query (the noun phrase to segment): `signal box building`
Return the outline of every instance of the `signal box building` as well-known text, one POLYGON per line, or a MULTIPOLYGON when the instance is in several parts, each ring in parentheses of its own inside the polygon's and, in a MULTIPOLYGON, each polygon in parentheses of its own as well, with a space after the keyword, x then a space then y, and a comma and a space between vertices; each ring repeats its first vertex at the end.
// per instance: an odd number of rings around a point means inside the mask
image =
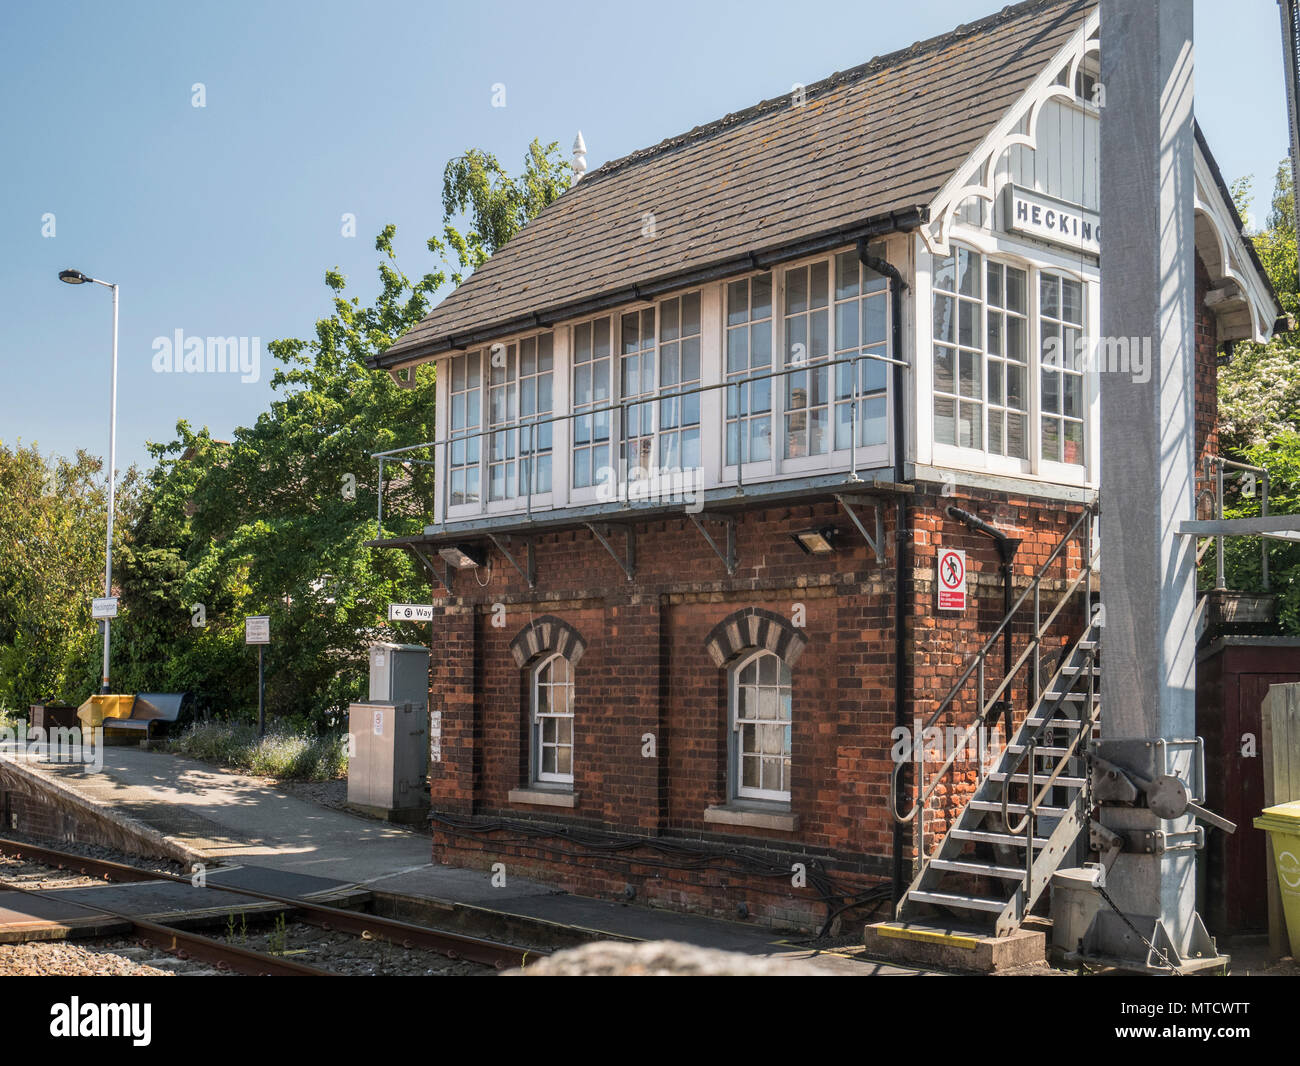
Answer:
MULTIPOLYGON (((1034 0, 709 123, 587 173, 373 363, 399 377, 418 362, 437 362, 437 442, 383 459, 387 477, 415 457, 437 466, 424 532, 374 543, 411 552, 428 569, 433 601, 431 816, 434 861, 538 879, 578 893, 808 929, 861 919, 911 886, 920 905, 997 898, 997 878, 1024 861, 987 798, 998 746, 1020 734, 1091 621, 1101 373, 1150 373, 1151 338, 1098 339, 1101 241, 1098 180, 1098 10, 1088 3, 1034 0), (929 892, 918 880, 962 824, 968 842, 929 892), (979 717, 978 750, 948 762, 948 726, 960 737, 979 717), (1027 597, 1000 634, 1008 605, 1027 597)), ((1235 339, 1267 339, 1280 312, 1207 145, 1198 133, 1196 155, 1197 453, 1215 452, 1215 352, 1235 339)))

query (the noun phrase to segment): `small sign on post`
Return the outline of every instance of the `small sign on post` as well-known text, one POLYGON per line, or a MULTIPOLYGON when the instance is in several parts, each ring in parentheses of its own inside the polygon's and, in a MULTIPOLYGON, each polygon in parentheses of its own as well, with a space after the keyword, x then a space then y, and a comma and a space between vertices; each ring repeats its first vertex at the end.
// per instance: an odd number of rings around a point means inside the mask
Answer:
POLYGON ((112 619, 117 617, 119 601, 117 597, 103 597, 92 599, 92 620, 112 619))
POLYGON ((270 616, 248 616, 245 623, 245 641, 247 645, 264 645, 270 643, 270 616))
POLYGON ((245 623, 245 645, 258 645, 258 694, 259 698, 258 715, 258 735, 263 737, 265 730, 264 670, 264 647, 270 643, 270 616, 247 616, 245 623))
POLYGON ((429 605, 411 604, 394 604, 389 605, 388 617, 390 621, 410 621, 429 622, 433 621, 434 615, 433 607, 429 605))
POLYGON ((938 605, 939 610, 962 611, 966 610, 966 568, 964 551, 951 549, 941 549, 938 554, 937 566, 938 574, 938 605))

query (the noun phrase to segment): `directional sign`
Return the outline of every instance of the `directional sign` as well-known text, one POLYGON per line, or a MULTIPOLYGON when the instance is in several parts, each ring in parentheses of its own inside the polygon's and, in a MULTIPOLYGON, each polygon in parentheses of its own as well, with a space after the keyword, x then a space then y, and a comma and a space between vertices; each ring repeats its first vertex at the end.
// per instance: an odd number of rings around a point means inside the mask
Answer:
POLYGON ((409 604, 390 604, 388 616, 390 621, 412 621, 431 622, 434 617, 433 607, 429 605, 409 604))
POLYGON ((963 611, 966 607, 966 568, 964 551, 948 549, 941 549, 938 555, 938 609, 943 610, 963 611))
POLYGON ((92 603, 92 620, 117 618, 119 601, 117 597, 105 597, 103 598, 93 598, 92 603))
POLYGON ((246 616, 245 645, 265 645, 271 643, 270 632, 270 621, 269 616, 246 616))

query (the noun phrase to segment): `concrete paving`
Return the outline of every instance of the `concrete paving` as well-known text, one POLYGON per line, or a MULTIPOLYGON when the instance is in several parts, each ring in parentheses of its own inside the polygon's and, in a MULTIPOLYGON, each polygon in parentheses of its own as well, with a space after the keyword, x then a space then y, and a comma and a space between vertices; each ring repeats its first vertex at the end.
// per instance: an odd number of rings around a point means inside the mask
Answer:
POLYGON ((90 773, 81 764, 43 762, 39 753, 0 749, 0 759, 21 764, 27 772, 76 792, 87 800, 141 822, 227 869, 210 871, 209 877, 287 895, 311 885, 311 894, 354 886, 432 901, 465 904, 542 921, 576 926, 632 939, 667 939, 752 954, 814 959, 830 973, 917 975, 918 970, 880 963, 866 963, 788 942, 780 933, 759 927, 572 895, 537 882, 508 876, 505 887, 494 887, 489 873, 432 864, 429 834, 356 816, 299 799, 262 782, 185 758, 124 746, 103 748, 103 769, 90 773))

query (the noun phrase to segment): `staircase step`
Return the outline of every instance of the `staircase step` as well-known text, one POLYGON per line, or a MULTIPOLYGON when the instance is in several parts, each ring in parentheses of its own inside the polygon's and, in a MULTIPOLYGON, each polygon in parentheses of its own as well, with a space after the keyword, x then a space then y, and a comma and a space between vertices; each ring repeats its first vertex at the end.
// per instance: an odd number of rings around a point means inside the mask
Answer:
MULTIPOLYGON (((1011 846, 1025 847, 1026 836, 994 831, 951 829, 948 835, 951 839, 1000 844, 1011 846)), ((1036 837, 1034 841, 1035 848, 1046 847, 1049 843, 1048 838, 1036 837)))
MULTIPOLYGON (((1054 691, 1042 693, 1041 700, 1055 700, 1059 699, 1063 702, 1087 702, 1088 698, 1088 692, 1078 691, 1070 691, 1066 692, 1054 691)), ((1094 692, 1091 697, 1095 701, 1100 701, 1100 693, 1094 692)))
MULTIPOLYGON (((974 800, 968 804, 970 810, 1001 814, 1002 808, 1000 801, 974 800)), ((1045 806, 1040 806, 1037 810, 1037 816, 1047 818, 1059 818, 1065 816, 1068 812, 1066 808, 1045 806)), ((1008 803, 1007 808, 1008 814, 1023 815, 1027 810, 1027 804, 1008 803)))
POLYGON ((1032 717, 1024 720, 1022 727, 1037 728, 1049 723, 1052 727, 1060 727, 1078 729, 1087 723, 1077 719, 1071 719, 1053 718, 1049 720, 1043 717, 1032 717))
POLYGON ((1060 673, 1064 674, 1075 675, 1091 672, 1094 677, 1101 677, 1101 669, 1098 665, 1094 664, 1088 667, 1071 665, 1061 666, 1060 673))
MULTIPOLYGON (((1066 755, 1069 749, 1065 747, 1038 745, 1035 749, 1035 755, 1062 757, 1066 755)), ((1010 753, 1017 754, 1028 751, 1028 745, 1022 744, 1009 744, 1005 750, 1010 753)), ((1072 758, 1083 758, 1083 752, 1076 749, 1075 753, 1072 758)))
POLYGON ((950 872, 1015 880, 1024 880, 1025 870, 995 864, 971 860, 934 859, 929 864, 930 868, 950 872))
POLYGON ((912 901, 965 910, 973 910, 1000 914, 1006 906, 1006 901, 981 897, 923 891, 912 891, 907 896, 912 901))
MULTIPOLYGON (((1014 783, 1029 784, 1029 775, 1025 773, 1018 773, 1010 775, 1000 772, 994 772, 987 775, 987 780, 1002 782, 1010 781, 1014 783)), ((1054 785, 1061 787, 1070 787, 1083 788, 1087 782, 1085 778, 1079 777, 1068 777, 1063 775, 1056 778, 1054 785)), ((1047 777, 1051 775, 1045 772, 1035 775, 1035 785, 1045 784, 1047 777)))

